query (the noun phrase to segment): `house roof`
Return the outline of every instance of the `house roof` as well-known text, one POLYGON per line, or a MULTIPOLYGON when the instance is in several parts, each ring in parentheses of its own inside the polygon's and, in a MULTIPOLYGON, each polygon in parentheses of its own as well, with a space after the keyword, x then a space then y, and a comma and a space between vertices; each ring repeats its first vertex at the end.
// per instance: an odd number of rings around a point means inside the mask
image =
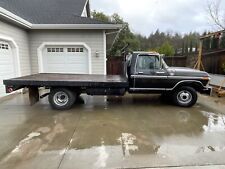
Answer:
POLYGON ((83 10, 85 9, 86 5, 88 2, 88 0, 0 0, 0 7, 26 21, 33 25, 46 25, 44 24, 52 25, 57 24, 64 25, 69 24, 67 25, 80 24, 88 24, 86 25, 95 24, 112 24, 96 20, 89 17, 82 17, 83 10))

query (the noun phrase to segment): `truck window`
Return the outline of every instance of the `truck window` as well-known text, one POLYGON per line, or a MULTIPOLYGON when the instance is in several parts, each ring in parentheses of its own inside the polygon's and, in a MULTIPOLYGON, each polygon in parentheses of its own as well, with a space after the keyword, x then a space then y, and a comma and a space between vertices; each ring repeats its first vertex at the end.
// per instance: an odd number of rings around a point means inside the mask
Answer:
POLYGON ((160 61, 158 56, 150 55, 139 55, 137 61, 137 68, 136 66, 137 71, 149 70, 160 69, 160 61))

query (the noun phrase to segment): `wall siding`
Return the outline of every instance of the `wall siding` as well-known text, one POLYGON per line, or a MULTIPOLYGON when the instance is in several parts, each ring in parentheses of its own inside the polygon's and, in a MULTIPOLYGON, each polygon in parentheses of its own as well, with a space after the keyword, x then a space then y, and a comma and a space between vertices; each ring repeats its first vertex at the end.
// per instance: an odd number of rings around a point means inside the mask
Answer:
POLYGON ((31 30, 33 31, 29 32, 30 38, 30 45, 31 65, 31 70, 33 74, 38 73, 39 69, 38 64, 38 59, 37 50, 40 45, 44 42, 80 42, 85 43, 91 48, 92 60, 92 73, 95 74, 104 74, 104 65, 105 67, 104 58, 104 40, 103 31, 99 30, 31 30), (100 52, 99 53, 99 57, 96 57, 96 51, 100 52))
POLYGON ((0 34, 7 36, 14 39, 14 40, 17 44, 19 48, 20 67, 21 71, 21 75, 29 75, 31 72, 30 64, 29 47, 29 39, 27 31, 23 29, 9 23, 2 21, 0 21, 0 34))

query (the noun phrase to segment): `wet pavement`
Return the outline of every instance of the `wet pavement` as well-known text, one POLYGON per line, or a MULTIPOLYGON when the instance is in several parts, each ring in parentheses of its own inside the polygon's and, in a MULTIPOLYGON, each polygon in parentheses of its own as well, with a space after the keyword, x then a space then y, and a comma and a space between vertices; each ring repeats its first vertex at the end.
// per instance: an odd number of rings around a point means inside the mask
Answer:
POLYGON ((86 104, 75 105, 73 109, 68 111, 55 111, 50 108, 46 98, 39 103, 31 107, 29 105, 27 95, 17 95, 0 101, 0 169, 78 169, 85 168, 89 169, 108 168, 151 168, 181 167, 194 168, 194 166, 213 168, 224 168, 225 162, 225 112, 215 110, 210 108, 210 102, 205 102, 205 97, 201 97, 197 105, 192 108, 183 108, 177 107, 161 102, 158 96, 130 95, 122 98, 118 97, 94 97, 82 96, 86 104))

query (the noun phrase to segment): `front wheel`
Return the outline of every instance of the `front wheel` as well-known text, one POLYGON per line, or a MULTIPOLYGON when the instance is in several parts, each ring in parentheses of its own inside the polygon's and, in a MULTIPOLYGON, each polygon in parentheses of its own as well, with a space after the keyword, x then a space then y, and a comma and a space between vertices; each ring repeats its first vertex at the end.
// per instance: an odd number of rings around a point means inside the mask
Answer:
POLYGON ((198 96, 197 97, 197 93, 195 89, 191 87, 182 87, 178 89, 173 93, 173 102, 177 105, 183 107, 191 107, 196 104, 198 96))
POLYGON ((75 102, 76 98, 76 94, 72 91, 68 90, 70 89, 62 88, 54 88, 56 89, 51 89, 49 96, 49 102, 52 108, 58 110, 67 110, 71 108, 75 102))

